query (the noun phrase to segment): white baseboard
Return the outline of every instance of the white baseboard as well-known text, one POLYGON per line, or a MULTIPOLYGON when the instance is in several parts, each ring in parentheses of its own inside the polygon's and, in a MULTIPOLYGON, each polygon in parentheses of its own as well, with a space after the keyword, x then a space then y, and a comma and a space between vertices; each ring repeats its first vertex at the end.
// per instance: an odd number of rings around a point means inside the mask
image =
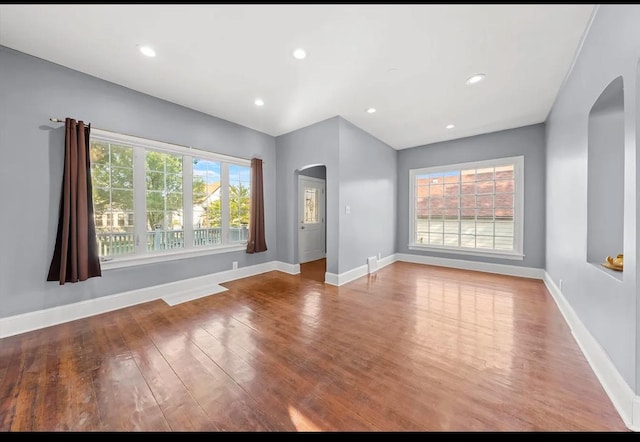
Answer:
POLYGON ((395 253, 383 258, 381 258, 378 262, 378 269, 380 269, 397 261, 397 256, 395 253))
POLYGON ((279 261, 276 261, 276 270, 293 275, 301 274, 300 273, 300 264, 291 264, 279 261))
POLYGON ((396 253, 396 261, 424 264, 438 266, 469 270, 513 276, 540 279, 544 279, 544 269, 510 265, 490 263, 466 260, 419 255, 402 253, 396 253))
POLYGON ((565 320, 571 329, 573 335, 591 367, 625 424, 631 430, 640 432, 640 400, 622 377, 605 351, 584 325, 548 273, 545 270, 543 280, 565 320))
MULTIPOLYGON (((370 272, 367 264, 339 274, 325 272, 325 283, 336 286, 341 286, 368 274, 370 272)), ((392 254, 377 261, 377 270, 378 270, 396 261, 396 254, 392 254)))
POLYGON ((627 424, 629 429, 636 432, 640 432, 640 396, 636 395, 633 400, 633 404, 632 406, 633 410, 632 417, 632 425, 627 424))
POLYGON ((368 274, 368 267, 366 264, 356 268, 340 274, 336 274, 327 272, 325 274, 325 283, 336 286, 340 286, 359 278, 368 274))
MULTIPOLYGON (((172 306, 177 304, 224 291, 227 289, 218 285, 222 283, 279 269, 283 263, 273 261, 264 263, 173 282, 152 286, 57 307, 6 317, 0 319, 0 338, 6 337, 55 325, 159 299, 163 299, 166 303, 172 306)), ((290 265, 283 266, 288 269, 290 265)))
POLYGON ((330 285, 339 286, 339 275, 333 273, 327 272, 325 272, 325 283, 330 285))

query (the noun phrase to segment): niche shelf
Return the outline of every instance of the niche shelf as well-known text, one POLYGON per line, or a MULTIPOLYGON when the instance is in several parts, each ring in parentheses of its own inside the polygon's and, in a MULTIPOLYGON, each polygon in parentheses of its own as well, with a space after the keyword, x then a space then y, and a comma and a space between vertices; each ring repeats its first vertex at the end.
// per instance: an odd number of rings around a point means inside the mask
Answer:
POLYGON ((623 234, 624 194, 624 105, 623 80, 621 76, 613 80, 603 91, 593 105, 589 114, 588 127, 587 243, 587 261, 615 279, 622 280, 624 273, 608 269, 600 265, 609 255, 614 257, 623 251, 624 238, 623 234))

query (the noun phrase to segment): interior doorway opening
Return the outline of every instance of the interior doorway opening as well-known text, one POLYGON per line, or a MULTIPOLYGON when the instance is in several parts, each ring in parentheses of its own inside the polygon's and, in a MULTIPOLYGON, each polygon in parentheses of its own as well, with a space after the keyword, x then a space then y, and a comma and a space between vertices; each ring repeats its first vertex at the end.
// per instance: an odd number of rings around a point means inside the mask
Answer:
POLYGON ((326 269, 326 168, 323 164, 305 168, 299 171, 297 200, 298 214, 296 226, 298 239, 298 253, 301 275, 306 278, 324 282, 326 269))
POLYGON ((300 273, 302 277, 324 283, 325 282, 326 264, 326 257, 321 259, 300 264, 300 273))

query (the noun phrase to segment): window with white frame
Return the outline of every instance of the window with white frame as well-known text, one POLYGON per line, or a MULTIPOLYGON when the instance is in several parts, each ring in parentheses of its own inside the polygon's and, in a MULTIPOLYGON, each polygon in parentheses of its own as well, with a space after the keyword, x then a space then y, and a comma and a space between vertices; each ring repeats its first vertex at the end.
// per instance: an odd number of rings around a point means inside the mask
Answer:
POLYGON ((250 161, 190 148, 100 130, 92 129, 90 143, 91 172, 95 222, 99 254, 102 260, 138 258, 193 251, 203 251, 241 245, 247 242, 250 204, 250 161))
POLYGON ((524 156, 514 157, 410 170, 410 249, 430 249, 465 254, 523 259, 523 232, 524 156))

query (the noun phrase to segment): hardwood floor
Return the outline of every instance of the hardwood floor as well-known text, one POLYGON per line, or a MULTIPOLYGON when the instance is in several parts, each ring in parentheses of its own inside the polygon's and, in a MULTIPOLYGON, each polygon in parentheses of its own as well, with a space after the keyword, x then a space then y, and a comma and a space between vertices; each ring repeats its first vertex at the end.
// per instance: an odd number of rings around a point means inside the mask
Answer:
POLYGON ((227 283, 229 291, 171 307, 160 300, 0 340, 0 431, 433 431, 628 431, 585 359, 542 281, 398 262, 339 288, 299 276, 272 272, 227 283))
POLYGON ((326 262, 326 258, 322 259, 308 262, 300 264, 300 275, 304 278, 311 279, 320 282, 325 282, 326 262))

